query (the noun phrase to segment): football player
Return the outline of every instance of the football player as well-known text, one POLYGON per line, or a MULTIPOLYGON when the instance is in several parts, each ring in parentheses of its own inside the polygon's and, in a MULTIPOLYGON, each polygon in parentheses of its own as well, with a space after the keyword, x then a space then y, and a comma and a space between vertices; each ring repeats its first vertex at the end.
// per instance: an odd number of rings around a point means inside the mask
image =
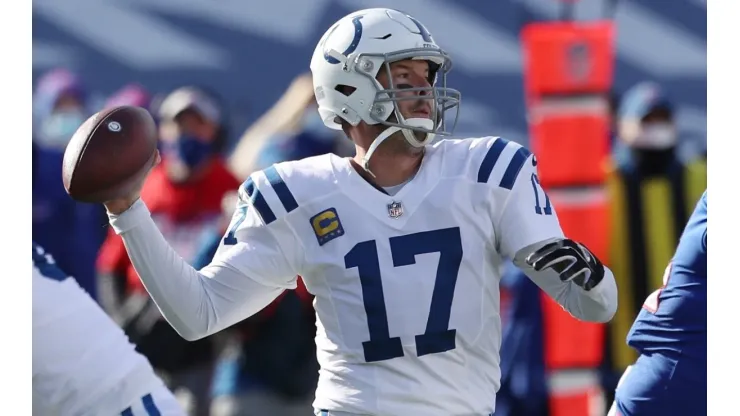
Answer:
POLYGON ((61 415, 182 416, 186 415, 172 394, 155 374, 147 359, 138 353, 122 331, 78 284, 75 279, 64 273, 42 247, 33 243, 32 369, 33 401, 33 414, 46 415, 61 415))
POLYGON ((675 253, 664 274, 663 287, 652 293, 646 300, 627 337, 627 343, 641 353, 636 362, 626 370, 616 390, 615 402, 610 411, 609 416, 676 415, 707 415, 707 195, 705 190, 685 228, 675 253))
POLYGON ((502 335, 499 312, 499 264, 509 257, 541 288, 578 319, 594 322, 608 322, 617 308, 614 275, 583 245, 565 238, 550 200, 539 184, 535 158, 522 146, 497 137, 431 142, 450 133, 458 114, 448 114, 459 105, 460 94, 445 84, 452 60, 417 19, 398 11, 380 8, 357 11, 336 22, 321 38, 310 62, 320 117, 328 128, 342 130, 354 143, 357 155, 348 159, 329 154, 275 165, 251 175, 241 188, 235 214, 212 263, 198 272, 179 258, 162 237, 136 193, 106 203, 112 228, 121 235, 142 281, 168 321, 187 339, 198 339, 228 327, 259 311, 285 290, 295 288, 298 274, 313 295, 317 319, 317 354, 321 369, 314 405, 317 415, 488 415, 494 411, 496 392, 500 385, 499 350, 502 335))

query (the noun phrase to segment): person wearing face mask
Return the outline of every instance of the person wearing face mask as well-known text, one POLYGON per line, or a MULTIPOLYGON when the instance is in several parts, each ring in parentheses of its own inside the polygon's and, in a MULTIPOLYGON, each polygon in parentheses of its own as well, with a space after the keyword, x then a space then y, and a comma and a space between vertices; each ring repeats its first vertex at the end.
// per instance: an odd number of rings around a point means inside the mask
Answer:
POLYGON ((632 87, 623 96, 618 112, 616 141, 614 146, 608 181, 612 223, 611 227, 609 267, 613 270, 619 289, 619 308, 609 327, 606 370, 604 390, 612 394, 622 373, 636 358, 636 352, 625 343, 628 331, 649 294, 661 287, 665 266, 669 261, 692 209, 706 188, 706 163, 700 158, 687 157, 682 147, 676 124, 674 106, 663 90, 657 84, 646 82, 632 87))
POLYGON ((76 130, 89 115, 86 105, 87 94, 82 82, 77 75, 70 71, 62 68, 58 68, 50 71, 41 77, 37 83, 33 99, 35 129, 34 140, 43 147, 56 149, 63 152, 67 144, 76 130))
MULTIPOLYGON (((192 262, 197 255, 202 237, 222 227, 222 200, 228 194, 237 190, 240 183, 226 168, 221 152, 227 139, 224 109, 218 98, 211 92, 199 87, 185 86, 167 95, 158 106, 161 163, 152 171, 141 192, 141 199, 151 207, 152 218, 164 232, 164 236, 182 258, 192 262)), ((216 349, 213 337, 191 342, 182 339, 163 318, 141 283, 129 260, 120 237, 111 232, 99 255, 98 270, 102 286, 118 288, 119 300, 114 295, 106 308, 115 316, 137 347, 163 375, 170 388, 194 414, 208 414, 210 386, 216 349)))
POLYGON ((34 122, 32 140, 32 193, 33 239, 46 248, 56 260, 92 297, 96 297, 95 259, 99 248, 105 238, 105 211, 96 204, 86 204, 73 201, 65 192, 62 181, 62 170, 63 156, 66 145, 76 130, 87 117, 86 102, 86 89, 77 75, 65 69, 58 68, 50 71, 38 78, 33 97, 33 114, 34 122))

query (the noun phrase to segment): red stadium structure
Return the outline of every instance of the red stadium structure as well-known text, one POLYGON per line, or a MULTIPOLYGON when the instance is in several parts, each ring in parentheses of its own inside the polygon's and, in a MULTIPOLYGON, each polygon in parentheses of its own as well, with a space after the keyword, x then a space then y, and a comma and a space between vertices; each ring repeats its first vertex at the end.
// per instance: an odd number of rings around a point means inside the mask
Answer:
MULTIPOLYGON (((539 179, 556 207, 564 232, 571 238, 584 243, 600 258, 607 258, 609 214, 605 188, 606 182, 605 164, 609 155, 609 95, 612 89, 615 60, 614 40, 615 28, 611 20, 584 22, 564 21, 528 23, 521 34, 524 53, 525 89, 531 147, 538 160, 539 179)), ((552 416, 586 416, 604 414, 603 396, 596 369, 602 363, 605 331, 604 325, 580 322, 573 318, 552 300, 543 294, 545 360, 550 382, 550 404, 552 416)), ((569 10, 577 0, 567 0, 563 10, 569 10)))

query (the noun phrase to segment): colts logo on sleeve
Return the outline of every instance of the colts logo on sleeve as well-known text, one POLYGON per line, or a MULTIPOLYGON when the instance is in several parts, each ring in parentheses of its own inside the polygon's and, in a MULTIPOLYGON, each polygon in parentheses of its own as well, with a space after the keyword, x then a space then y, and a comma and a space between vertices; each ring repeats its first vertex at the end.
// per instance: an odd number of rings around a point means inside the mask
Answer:
POLYGON ((312 217, 310 221, 320 246, 322 246, 332 240, 345 234, 342 225, 335 208, 329 208, 312 217))

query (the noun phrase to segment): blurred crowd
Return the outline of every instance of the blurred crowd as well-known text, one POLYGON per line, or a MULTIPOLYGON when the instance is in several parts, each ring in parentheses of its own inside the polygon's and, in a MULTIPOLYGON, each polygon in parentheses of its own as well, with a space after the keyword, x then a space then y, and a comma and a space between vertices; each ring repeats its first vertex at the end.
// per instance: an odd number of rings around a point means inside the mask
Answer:
MULTIPOLYGON (((263 311, 219 334, 194 342, 184 341, 163 319, 136 276, 120 238, 108 228, 103 207, 73 202, 65 193, 61 178, 63 152, 68 141, 80 124, 93 113, 121 104, 148 108, 158 123, 162 162, 149 177, 141 194, 160 230, 179 255, 199 269, 209 263, 231 218, 238 187, 251 173, 274 163, 328 153, 346 156, 353 154, 353 144, 339 133, 325 128, 316 110, 310 75, 300 73, 275 105, 243 132, 230 130, 228 109, 217 92, 199 85, 185 85, 161 94, 134 83, 120 86, 102 105, 93 104, 83 79, 65 69, 54 69, 40 77, 34 89, 33 172, 33 238, 53 255, 64 270, 73 275, 125 331, 193 415, 305 415, 313 413, 311 404, 318 376, 314 342, 315 328, 312 298, 302 285, 285 293, 263 311)), ((623 231, 612 236, 608 263, 619 283, 620 311, 609 327, 599 374, 604 392, 609 396, 623 370, 636 358, 623 341, 646 296, 661 285, 662 270, 674 249, 689 213, 706 187, 706 145, 684 142, 676 130, 677 119, 669 93, 653 82, 644 82, 612 97, 611 160, 607 168, 614 184, 609 193, 613 227, 623 231)), ((502 353, 503 380, 496 415, 548 415, 548 388, 546 373, 543 312, 538 288, 514 267, 507 269, 502 282, 502 314, 504 322, 502 353)))

